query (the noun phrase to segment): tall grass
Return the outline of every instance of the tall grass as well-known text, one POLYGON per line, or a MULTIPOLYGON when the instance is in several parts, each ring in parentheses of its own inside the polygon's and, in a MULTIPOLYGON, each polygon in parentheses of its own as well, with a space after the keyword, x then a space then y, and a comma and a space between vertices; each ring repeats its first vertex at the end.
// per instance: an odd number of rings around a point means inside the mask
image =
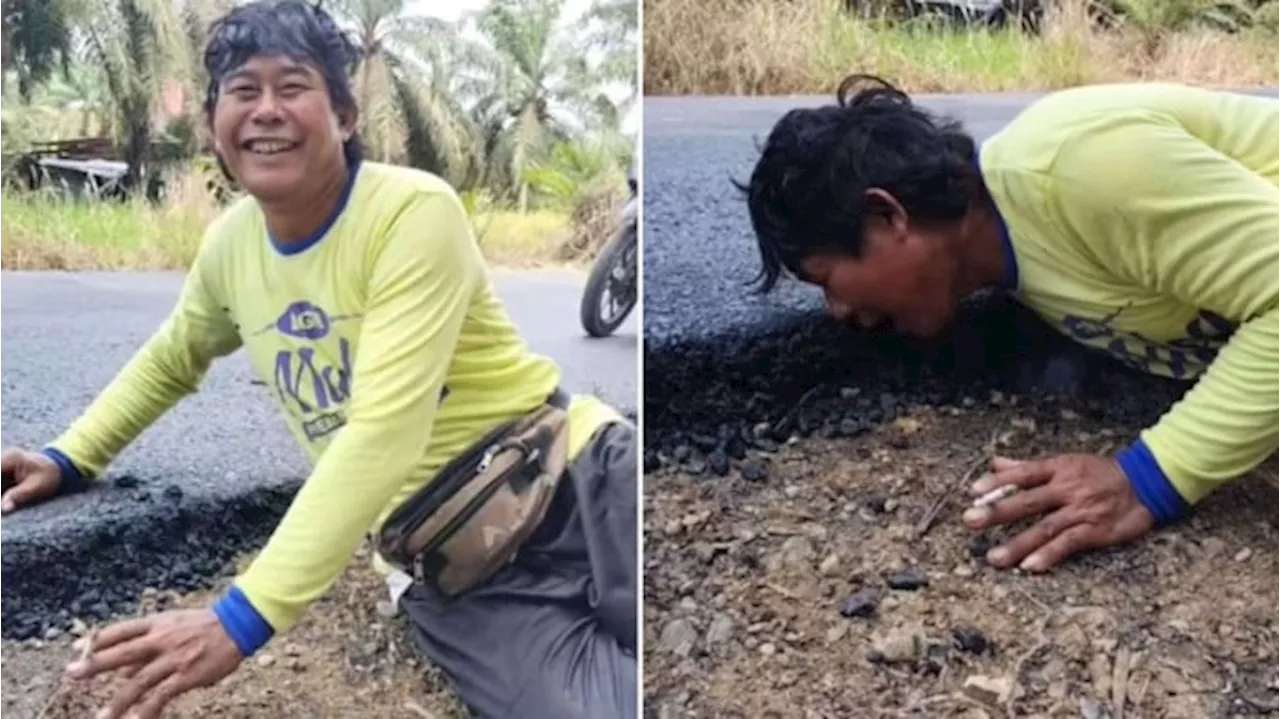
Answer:
MULTIPOLYGON (((7 270, 186 270, 193 259, 205 228, 220 210, 195 173, 178 179, 168 200, 157 206, 142 200, 123 202, 101 201, 75 201, 43 193, 18 193, 5 191, 1 197, 3 220, 0 224, 0 266, 7 270)), ((580 259, 567 251, 575 237, 567 214, 549 209, 522 213, 484 207, 473 215, 473 227, 482 252, 491 264, 503 267, 530 267, 573 264, 580 259)))
POLYGON ((829 92, 846 75, 860 71, 879 74, 912 92, 1016 91, 1051 90, 1085 83, 1130 80, 1167 80, 1207 85, 1236 86, 1277 83, 1279 54, 1274 34, 1247 32, 1232 35, 1200 29, 1184 29, 1164 34, 1159 45, 1152 48, 1149 33, 1138 29, 1102 30, 1088 18, 1083 0, 1065 0, 1050 7, 1039 37, 1007 29, 942 32, 916 22, 867 21, 850 15, 839 0, 645 0, 645 94, 728 94, 739 95, 829 92))

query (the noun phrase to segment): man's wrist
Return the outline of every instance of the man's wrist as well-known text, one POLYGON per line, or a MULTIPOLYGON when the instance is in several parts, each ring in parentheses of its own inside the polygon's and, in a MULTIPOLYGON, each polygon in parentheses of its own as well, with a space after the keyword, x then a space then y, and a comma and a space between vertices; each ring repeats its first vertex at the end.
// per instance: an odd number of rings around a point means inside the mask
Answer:
POLYGON ((213 606, 212 610, 218 618, 224 629, 245 658, 251 656, 272 638, 274 631, 271 626, 252 605, 248 598, 238 586, 233 585, 213 606))
POLYGON ((61 451, 51 446, 47 446, 40 451, 57 464, 60 471, 60 480, 58 490, 59 495, 69 494, 79 492, 88 488, 89 482, 85 475, 68 456, 61 451))
POLYGON ((1190 506, 1174 486, 1162 469, 1150 449, 1140 438, 1116 456, 1116 461, 1126 476, 1138 499, 1151 514, 1158 524, 1165 524, 1178 520, 1189 511, 1190 506))

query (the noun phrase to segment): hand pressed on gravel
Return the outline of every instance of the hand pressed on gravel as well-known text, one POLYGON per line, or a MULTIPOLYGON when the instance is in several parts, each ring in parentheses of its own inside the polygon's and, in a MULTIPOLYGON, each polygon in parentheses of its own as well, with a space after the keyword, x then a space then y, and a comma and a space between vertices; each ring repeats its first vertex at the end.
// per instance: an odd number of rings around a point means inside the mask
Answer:
POLYGON ((123 717, 146 719, 157 717, 173 699, 195 688, 212 686, 234 671, 243 660, 243 656, 211 609, 169 611, 146 617, 119 622, 102 630, 95 639, 85 642, 85 656, 67 666, 67 674, 76 679, 88 679, 105 672, 120 671, 128 680, 118 691, 109 705, 98 711, 97 719, 119 719, 123 717))
POLYGON ((1111 459, 1089 454, 1063 454, 1039 460, 1021 461, 996 457, 992 463, 992 471, 973 484, 970 490, 974 495, 983 495, 1001 486, 1013 485, 1022 490, 989 506, 969 508, 962 518, 971 529, 982 530, 1036 516, 1041 516, 1038 522, 1009 541, 989 551, 987 561, 1001 569, 1019 565, 1025 571, 1040 572, 1050 569, 1069 557, 1084 550, 1104 548, 1134 540, 1148 533, 1154 525, 1154 518, 1139 500, 1119 465, 1111 459))

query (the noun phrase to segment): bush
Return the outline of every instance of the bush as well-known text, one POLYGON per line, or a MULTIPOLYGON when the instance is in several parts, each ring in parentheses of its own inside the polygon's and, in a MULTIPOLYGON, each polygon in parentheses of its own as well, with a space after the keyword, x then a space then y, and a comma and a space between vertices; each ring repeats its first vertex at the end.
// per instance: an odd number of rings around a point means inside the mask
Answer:
POLYGON ((570 217, 571 234, 567 242, 562 245, 558 253, 560 260, 569 262, 588 261, 594 258, 602 247, 620 229, 620 216, 625 200, 617 184, 610 179, 594 182, 579 189, 570 217))

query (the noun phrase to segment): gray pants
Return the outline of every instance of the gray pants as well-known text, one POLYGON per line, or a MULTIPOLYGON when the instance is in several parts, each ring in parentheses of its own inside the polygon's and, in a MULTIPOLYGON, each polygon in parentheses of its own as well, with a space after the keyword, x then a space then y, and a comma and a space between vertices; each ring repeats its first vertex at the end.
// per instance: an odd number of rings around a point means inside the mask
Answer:
POLYGON ((569 467, 545 519, 515 561, 482 586, 450 602, 417 583, 401 595, 400 606, 409 617, 421 650, 448 676, 461 700, 473 712, 485 718, 558 719, 632 719, 637 716, 637 672, 636 647, 638 596, 637 521, 637 454, 635 429, 628 424, 616 423, 602 427, 569 467))

